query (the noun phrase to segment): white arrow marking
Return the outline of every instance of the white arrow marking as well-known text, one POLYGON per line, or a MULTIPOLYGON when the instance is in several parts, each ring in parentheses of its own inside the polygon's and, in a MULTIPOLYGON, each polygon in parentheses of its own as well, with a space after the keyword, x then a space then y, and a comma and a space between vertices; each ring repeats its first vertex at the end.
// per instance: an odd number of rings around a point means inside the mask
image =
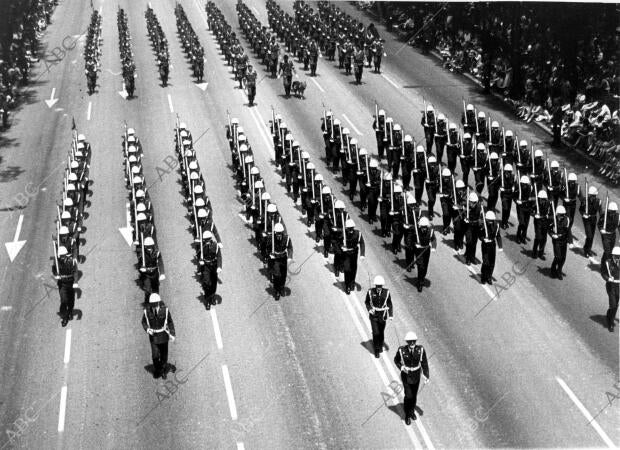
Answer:
POLYGON ((25 244, 27 240, 19 241, 19 237, 21 230, 24 216, 20 215, 17 226, 13 241, 5 243, 6 248, 11 262, 15 259, 17 255, 25 244))
POLYGON ((123 86, 122 91, 119 91, 118 94, 124 99, 126 99, 128 97, 128 93, 126 91, 125 84, 123 81, 123 86))
POLYGON ((206 82, 202 83, 196 84, 197 87, 204 91, 205 91, 208 85, 208 82, 206 82))
POLYGON ((126 227, 118 228, 121 234, 129 246, 132 247, 133 237, 132 233, 133 229, 131 225, 131 215, 129 210, 130 206, 130 203, 126 203, 126 227))
POLYGON ((58 100, 58 98, 54 98, 54 97, 56 90, 57 89, 53 88, 51 94, 51 95, 49 100, 45 100, 46 105, 47 103, 48 108, 51 108, 58 100))

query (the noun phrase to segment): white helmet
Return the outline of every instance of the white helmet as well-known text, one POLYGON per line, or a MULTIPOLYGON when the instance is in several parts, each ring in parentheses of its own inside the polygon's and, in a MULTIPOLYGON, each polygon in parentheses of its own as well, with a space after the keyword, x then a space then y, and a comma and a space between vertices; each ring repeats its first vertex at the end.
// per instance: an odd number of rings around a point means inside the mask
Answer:
POLYGON ((370 168, 377 168, 379 165, 378 161, 375 159, 371 159, 369 163, 370 168))
POLYGON ((611 211, 618 211, 618 207, 617 203, 613 202, 610 202, 608 208, 611 211))
POLYGON ((446 119, 443 113, 439 113, 437 119, 439 121, 445 121, 446 119))
POLYGON ((550 167, 553 168, 559 168, 559 164, 557 160, 555 160, 551 162, 550 167))
POLYGON ((469 111, 474 111, 474 106, 473 104, 469 104, 466 106, 466 110, 469 111))
POLYGON ((413 140, 411 135, 407 134, 404 138, 404 142, 412 142, 413 140))
POLYGON ((315 177, 315 181, 323 181, 323 176, 321 174, 317 174, 315 177))
POLYGON ((180 133, 181 138, 187 137, 187 131, 183 130, 180 133))
POLYGON ((499 123, 497 121, 493 121, 491 125, 493 129, 494 128, 499 128, 499 123))
POLYGON ((310 157, 309 153, 306 151, 302 151, 301 154, 301 158, 305 160, 309 159, 310 157))
POLYGON ((416 148, 416 152, 425 152, 425 150, 424 146, 420 145, 419 144, 416 148))
POLYGON ((464 140, 471 139, 471 134, 467 132, 463 134, 463 138, 464 140))
POLYGON ((385 115, 385 111, 382 109, 381 108, 378 112, 378 115, 383 116, 385 115))
POLYGON ((446 168, 445 167, 442 171, 442 176, 448 177, 451 176, 451 172, 450 169, 446 168))
POLYGON ((267 206, 267 212, 271 213, 275 213, 277 210, 277 206, 275 204, 271 203, 267 206))
POLYGON ((211 231, 207 230, 203 232, 202 237, 203 239, 208 240, 212 239, 213 237, 213 235, 211 231))
POLYGON ((156 293, 151 293, 149 297, 149 303, 157 303, 161 301, 160 295, 156 293))
POLYGON ((479 111, 478 114, 478 118, 484 118, 486 117, 484 112, 483 111, 479 111))
POLYGON ((416 333, 412 331, 408 331, 405 336, 405 340, 406 342, 415 341, 418 339, 416 333))
POLYGON ((522 175, 520 179, 520 183, 526 184, 530 184, 530 180, 528 176, 526 175, 522 175))
POLYGON ((284 228, 282 224, 280 223, 276 223, 274 226, 274 232, 279 233, 283 232, 284 230, 284 228))
POLYGON ((566 214, 566 210, 564 206, 561 205, 557 207, 556 212, 558 214, 566 214))
POLYGON ((322 190, 322 194, 331 194, 331 188, 328 186, 324 186, 322 190))
MULTIPOLYGON (((234 125, 239 123, 239 119, 235 117, 234 116, 231 120, 231 124, 234 125)), ((277 119, 277 116, 276 117, 277 119)))
POLYGON ((488 220, 495 220, 496 218, 495 213, 492 211, 487 211, 485 215, 485 219, 488 220))
POLYGON ((539 149, 534 152, 534 157, 541 157, 541 159, 544 155, 542 151, 542 150, 539 149))
POLYGON ((486 150, 486 148, 484 144, 482 143, 478 143, 477 146, 477 150, 486 150))
POLYGON ((74 206, 73 200, 70 198, 66 198, 65 200, 64 198, 63 204, 65 207, 69 207, 74 206))
POLYGON ((620 256, 620 247, 617 246, 612 249, 612 255, 616 256, 620 256))
POLYGON ((241 152, 244 152, 248 150, 248 148, 246 144, 241 144, 239 148, 240 153, 241 152))
POLYGON ((203 218, 208 216, 207 210, 204 208, 200 208, 197 212, 198 219, 199 218, 203 218))
POLYGON ((513 132, 510 130, 506 130, 505 135, 507 137, 513 137, 513 132))
POLYGON ((460 179, 456 181, 455 186, 457 188, 464 188, 465 186, 464 182, 460 179))
POLYGON ((568 181, 577 181, 577 177, 576 174, 571 172, 568 176, 568 181))
POLYGON ((358 144, 358 140, 356 138, 352 138, 350 141, 350 145, 356 145, 358 144))
MULTIPOLYGON (((237 128, 237 133, 239 134, 243 134, 244 132, 244 131, 243 127, 239 126, 237 128)), ((284 124, 283 124, 284 126, 286 125, 284 124)))
POLYGON ((378 276, 375 276, 373 283, 376 286, 381 286, 385 285, 385 281, 383 277, 380 275, 376 275, 378 276))
POLYGON ((78 138, 77 136, 78 142, 82 142, 85 141, 85 135, 83 134, 78 134, 78 138))
POLYGON ((203 187, 203 186, 199 184, 194 187, 194 193, 197 194, 202 194, 204 192, 203 187))
POLYGON ((63 246, 59 246, 61 247, 58 247, 58 256, 64 256, 68 254, 67 248, 63 246))
POLYGON ((588 190, 588 195, 597 195, 598 193, 598 191, 596 187, 594 186, 590 186, 588 190))
POLYGON ((148 237, 144 238, 144 245, 147 246, 151 246, 155 245, 154 241, 152 237, 148 237))
POLYGON ((527 147, 528 144, 526 140, 521 140, 519 144, 520 147, 527 147))
POLYGON ((69 234, 69 231, 68 227, 64 226, 61 226, 59 229, 59 234, 62 235, 69 234))
POLYGON ((419 226, 422 227, 426 227, 430 226, 430 222, 428 218, 426 217, 421 217, 419 221, 419 226))
POLYGON ((401 131, 401 125, 399 124, 395 124, 394 127, 394 131, 401 131))
POLYGON ((61 220, 64 219, 71 219, 71 215, 69 211, 63 211, 61 215, 61 220))
POLYGON ((497 153, 496 152, 492 152, 490 156, 490 159, 499 159, 499 157, 497 153))
POLYGON ((449 130, 456 130, 457 128, 457 127, 456 123, 453 123, 453 122, 449 124, 449 130))
POLYGON ((197 161, 191 161, 188 166, 190 170, 196 170, 198 169, 198 165, 197 161))
POLYGON ((205 202, 204 199, 199 197, 199 198, 196 199, 195 204, 196 207, 201 208, 205 206, 205 202))
POLYGON ((427 107, 427 112, 433 112, 434 110, 432 103, 431 105, 430 103, 427 107))
POLYGON ((365 148, 361 148, 359 151, 359 156, 364 156, 368 154, 367 150, 365 148))
POLYGON ((545 190, 541 190, 540 192, 539 190, 537 197, 541 199, 547 199, 547 192, 545 190))
POLYGON ((136 209, 138 212, 142 212, 146 211, 146 207, 144 203, 141 202, 137 204, 136 209))
POLYGON ((251 168, 250 173, 250 174, 255 175, 259 174, 260 172, 258 168, 258 167, 255 166, 251 168))
POLYGON ((267 192, 266 192, 261 195, 261 200, 270 200, 271 198, 270 194, 267 192))
POLYGON ((351 219, 347 219, 345 223, 345 228, 354 228, 355 226, 355 224, 353 220, 351 219))
POLYGON ((334 204, 334 208, 339 209, 344 209, 345 207, 345 206, 344 202, 340 200, 336 200, 336 202, 334 204))
POLYGON ((433 156, 429 156, 428 159, 428 163, 435 163, 437 162, 435 157, 433 156))
POLYGON ((292 142, 293 138, 293 135, 291 133, 287 133, 285 136, 285 140, 291 140, 292 142))
POLYGON ((315 169, 315 165, 313 163, 309 162, 306 166, 306 169, 310 170, 314 170, 315 169))
POLYGON ((505 164, 504 169, 504 171, 512 171, 513 169, 512 165, 510 164, 505 164))
POLYGON ((384 176, 384 181, 391 181, 392 179, 392 174, 391 172, 387 172, 384 176))
POLYGON ((254 188, 256 189, 260 189, 264 188, 264 184, 262 180, 257 180, 254 184, 254 188))
POLYGON ((334 126, 340 125, 341 123, 339 119, 334 119, 334 126))
POLYGON ((406 202, 408 205, 411 204, 415 204, 416 202, 416 200, 414 196, 409 194, 407 197, 406 202))
POLYGON ((253 163, 253 157, 250 155, 249 155, 244 158, 244 161, 246 164, 253 163))
POLYGON ((187 128, 187 127, 186 123, 182 122, 180 124, 180 129, 182 130, 186 130, 187 128))
POLYGON ((402 193, 402 186, 399 184, 395 184, 394 187, 394 193, 402 193))
POLYGON ((350 134, 350 130, 346 127, 345 126, 342 130, 342 134, 350 134))
POLYGON ((127 132, 128 136, 131 136, 135 134, 135 132, 134 128, 131 128, 131 127, 127 129, 127 132))
POLYGON ((473 193, 470 193, 468 198, 470 202, 476 202, 478 201, 478 197, 476 193, 475 192, 471 192, 473 193))

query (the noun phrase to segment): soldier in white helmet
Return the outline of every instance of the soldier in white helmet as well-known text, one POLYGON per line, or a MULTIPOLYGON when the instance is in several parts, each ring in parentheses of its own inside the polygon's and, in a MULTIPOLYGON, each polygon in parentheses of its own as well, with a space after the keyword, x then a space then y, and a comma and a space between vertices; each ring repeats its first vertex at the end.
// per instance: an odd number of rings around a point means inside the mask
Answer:
POLYGON ((269 271, 274 291, 274 296, 275 300, 279 300, 280 296, 284 294, 284 289, 287 276, 287 260, 293 258, 293 248, 291 240, 285 232, 284 227, 280 222, 274 225, 271 236, 269 259, 269 271))
POLYGON ((369 170, 368 174, 369 178, 367 185, 368 189, 368 195, 367 199, 368 203, 368 220, 371 225, 378 219, 376 214, 380 192, 381 178, 381 170, 378 161, 375 159, 371 159, 369 163, 369 170))
POLYGON ((515 179, 515 186, 514 190, 515 194, 515 201, 517 213, 518 225, 516 235, 516 244, 525 244, 527 237, 527 230, 529 225, 531 209, 531 200, 534 194, 534 190, 528 176, 526 175, 521 175, 520 179, 515 179))
POLYGON ((415 234, 415 241, 413 254, 415 258, 414 262, 417 267, 417 280, 416 284, 418 292, 422 292, 424 286, 430 258, 430 253, 436 249, 436 240, 433 228, 428 218, 422 216, 417 222, 417 231, 415 234))
POLYGON ((482 211, 478 196, 475 192, 471 192, 468 196, 465 207, 464 216, 464 221, 466 225, 465 237, 466 245, 465 258, 467 266, 474 263, 476 259, 476 253, 480 221, 482 215, 482 211))
POLYGON ((552 216, 551 204, 548 198, 547 192, 544 190, 540 190, 537 194, 534 200, 532 200, 531 213, 534 218, 534 229, 535 235, 532 253, 532 257, 535 258, 545 259, 544 254, 549 228, 549 223, 552 216))
POLYGON ((437 153, 437 160, 440 165, 444 164, 443 163, 443 155, 445 147, 447 142, 448 124, 447 120, 444 114, 439 113, 437 117, 437 126, 434 137, 437 153))
POLYGON ((562 269, 566 259, 567 246, 569 230, 569 221, 567 216, 565 207, 561 205, 555 208, 555 217, 552 225, 549 230, 550 235, 552 239, 552 244, 554 253, 554 257, 551 269, 551 276, 562 280, 563 276, 562 269))
POLYGON ((345 223, 344 239, 340 242, 341 246, 342 264, 342 269, 344 276, 345 291, 347 295, 355 288, 355 284, 358 261, 358 256, 365 259, 365 243, 360 231, 355 229, 355 224, 353 220, 349 218, 345 223))
POLYGON ((495 213, 492 211, 487 211, 482 219, 482 223, 479 232, 479 237, 481 244, 482 261, 480 278, 482 283, 492 284, 493 274, 495 263, 497 246, 502 252, 502 242, 498 224, 497 223, 495 213))
POLYGON ((385 136, 386 114, 384 110, 380 109, 376 115, 374 116, 374 120, 372 126, 375 131, 379 159, 383 159, 385 150, 385 145, 386 143, 385 136))
POLYGON ((430 153, 432 150, 436 129, 435 111, 432 105, 425 105, 425 111, 422 111, 421 125, 424 127, 424 131, 426 143, 426 150, 430 153))
POLYGON ((578 183, 578 179, 575 173, 572 172, 565 176, 562 185, 562 204, 566 209, 569 222, 569 227, 568 244, 569 248, 573 248, 572 226, 573 226, 576 209, 577 200, 580 196, 580 187, 578 183))
POLYGON ((222 270, 222 256, 221 249, 210 230, 205 230, 202 235, 199 253, 199 270, 200 280, 204 294, 206 309, 210 309, 210 305, 215 305, 215 295, 217 290, 218 280, 218 276, 222 270))
POLYGON ((494 211, 498 200, 501 180, 501 175, 502 171, 498 153, 494 152, 490 154, 486 170, 486 181, 488 194, 487 195, 487 210, 494 211))
POLYGON ((429 371, 428 360, 425 349, 422 345, 416 345, 418 338, 415 332, 410 331, 405 336, 406 345, 399 347, 394 358, 394 362, 400 371, 404 390, 404 404, 405 424, 410 425, 411 419, 416 420, 415 410, 417 405, 417 396, 422 374, 425 379, 425 384, 429 382, 429 371))
POLYGON ((608 296, 609 307, 606 314, 607 325, 610 332, 614 331, 615 324, 619 301, 620 291, 620 247, 615 246, 611 253, 611 257, 605 263, 601 265, 601 270, 603 277, 606 281, 606 289, 608 296))
POLYGON ((616 232, 620 224, 619 219, 618 207, 617 203, 612 201, 613 202, 608 202, 606 209, 599 217, 598 226, 601 236, 602 241, 603 253, 601 260, 602 265, 610 256, 613 248, 616 242, 616 232))
POLYGON ((169 371, 175 372, 176 368, 172 365, 168 363, 168 341, 177 339, 173 320, 168 308, 157 293, 151 293, 148 299, 148 303, 143 312, 142 323, 143 328, 148 334, 152 352, 153 368, 153 377, 166 379, 169 371))
POLYGON ((599 214, 602 213, 602 207, 600 199, 597 197, 598 191, 595 186, 589 186, 586 195, 580 197, 580 206, 579 210, 582 216, 586 238, 583 248, 584 256, 588 259, 591 255, 591 251, 599 214))
POLYGON ((446 148, 447 152, 447 166, 451 173, 455 173, 458 156, 461 152, 460 136, 459 132, 455 123, 450 123, 448 130, 447 137, 447 143, 446 148))
MULTIPOLYGON (((332 210, 333 198, 330 186, 323 186, 319 195, 317 209, 318 213, 315 224, 315 242, 319 242, 322 238, 326 220, 325 219, 327 214, 332 210)), ((324 242, 324 257, 328 258, 329 247, 328 249, 324 242)))
POLYGON ((384 346, 384 333, 387 321, 393 319, 393 306, 390 291, 385 286, 385 282, 382 276, 378 275, 374 277, 373 286, 367 292, 365 300, 365 306, 369 313, 369 319, 372 331, 372 339, 375 357, 379 358, 384 346))
POLYGON ((76 281, 77 281, 78 270, 76 258, 63 246, 56 247, 56 243, 54 243, 55 259, 55 263, 52 269, 53 276, 57 281, 61 305, 60 306, 61 323, 64 328, 73 317, 73 311, 75 300, 75 293, 74 288, 77 287, 76 281))

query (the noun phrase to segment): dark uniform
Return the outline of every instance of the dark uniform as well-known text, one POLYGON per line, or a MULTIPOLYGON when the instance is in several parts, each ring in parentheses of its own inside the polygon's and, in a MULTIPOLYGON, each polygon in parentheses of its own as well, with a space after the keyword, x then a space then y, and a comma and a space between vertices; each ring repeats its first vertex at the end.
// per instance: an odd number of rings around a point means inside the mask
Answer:
POLYGON ((59 291, 60 301, 60 314, 62 317, 62 327, 66 326, 68 321, 73 318, 73 311, 75 300, 74 284, 76 279, 77 271, 77 260, 70 254, 57 257, 57 264, 53 268, 53 273, 56 280, 59 291))
POLYGON ((214 238, 204 239, 203 238, 201 254, 201 258, 199 262, 200 268, 200 281, 204 291, 206 304, 206 308, 210 310, 210 305, 214 304, 214 297, 216 293, 218 281, 218 274, 222 269, 222 255, 220 247, 214 238))
POLYGON ((599 218, 598 225, 602 240, 603 254, 601 258, 601 264, 604 264, 607 259, 611 256, 611 252, 616 242, 616 231, 620 225, 619 220, 618 208, 616 203, 612 202, 607 206, 607 211, 602 213, 599 218))
POLYGON ((393 307, 390 293, 388 289, 381 286, 376 286, 368 290, 365 301, 365 305, 369 313, 369 318, 371 325, 373 341, 374 354, 378 358, 383 349, 384 343, 384 332, 387 320, 393 319, 393 307))
POLYGON ((293 256, 293 249, 291 239, 283 232, 274 232, 273 243, 273 250, 270 254, 269 263, 269 270, 273 287, 275 292, 274 296, 277 301, 283 293, 287 275, 287 259, 292 258, 293 256))
POLYGON ((601 203, 595 193, 588 193, 587 196, 582 196, 579 209, 582 216, 586 238, 583 248, 584 256, 590 257, 597 221, 597 215, 599 214, 601 207, 601 203))
POLYGON ((562 280, 563 276, 562 273, 562 269, 566 259, 567 247, 569 231, 569 220, 565 213, 556 210, 556 216, 554 226, 549 230, 552 240, 554 255, 554 259, 551 268, 551 276, 562 280))
POLYGON ((365 258, 365 243, 360 231, 353 228, 353 226, 347 226, 345 231, 346 241, 346 246, 344 240, 341 247, 342 263, 342 268, 344 275, 345 288, 347 295, 354 289, 358 262, 358 255, 365 258))
POLYGON ((544 259, 544 254, 549 227, 549 218, 552 213, 550 203, 546 195, 540 195, 542 194, 546 194, 545 190, 538 193, 537 199, 532 199, 531 213, 534 218, 534 229, 535 235, 532 252, 532 257, 537 258, 544 259))
POLYGON ((500 227, 503 229, 507 229, 514 195, 514 186, 515 180, 511 165, 506 164, 502 170, 500 187, 501 209, 501 222, 500 227))
POLYGON ((483 222, 480 227, 479 236, 481 243, 482 262, 481 269, 481 283, 492 284, 493 273, 496 259, 496 251, 498 246, 502 250, 502 242, 498 224, 494 218, 494 213, 492 218, 482 217, 483 222))
POLYGON ((171 367, 168 363, 168 343, 171 337, 173 341, 176 335, 172 317, 167 307, 162 300, 154 303, 151 303, 144 309, 142 321, 142 326, 147 333, 152 330, 149 334, 149 339, 151 347, 154 370, 154 379, 160 376, 165 379, 168 371, 171 367))
POLYGON ((524 176, 520 180, 516 180, 515 185, 515 201, 517 212, 518 224, 516 236, 516 240, 517 244, 524 244, 526 241, 528 227, 530 219, 531 203, 530 201, 533 191, 532 185, 530 183, 529 178, 524 176))
POLYGON ((401 346, 395 355, 394 362, 401 372, 401 379, 404 389, 404 404, 405 420, 408 425, 411 419, 416 419, 415 410, 417 403, 417 395, 421 377, 421 371, 425 378, 429 379, 429 372, 428 361, 425 349, 420 345, 415 345, 415 341, 413 341, 413 347, 410 345, 401 346))
POLYGON ((602 266, 602 271, 603 277, 606 281, 606 290, 608 295, 609 307, 606 314, 607 324, 610 332, 614 332, 615 318, 618 308, 620 292, 620 248, 616 247, 612 253, 612 257, 607 260, 602 266))
POLYGON ((428 268, 430 258, 431 248, 434 249, 436 246, 436 240, 433 229, 427 218, 421 218, 417 223, 416 239, 413 251, 417 268, 417 286, 418 292, 422 291, 428 268))

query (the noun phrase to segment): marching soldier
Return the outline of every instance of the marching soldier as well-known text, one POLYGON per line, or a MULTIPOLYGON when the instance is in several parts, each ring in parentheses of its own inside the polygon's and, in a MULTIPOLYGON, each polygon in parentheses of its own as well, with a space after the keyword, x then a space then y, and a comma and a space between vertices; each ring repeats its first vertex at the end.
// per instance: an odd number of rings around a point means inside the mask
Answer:
POLYGON ((206 308, 210 310, 210 305, 215 305, 215 296, 217 288, 218 279, 218 275, 222 270, 222 255, 218 244, 214 237, 212 232, 207 230, 203 232, 200 247, 199 271, 201 284, 203 288, 206 304, 206 308))
POLYGON ((357 270, 357 263, 358 253, 361 259, 365 259, 365 243, 360 231, 356 230, 354 221, 351 219, 347 219, 345 223, 345 231, 343 235, 343 240, 341 249, 342 257, 342 265, 344 276, 345 290, 347 295, 354 289, 357 270))
POLYGON ((525 244, 527 236, 527 230, 529 225, 531 208, 531 202, 530 200, 532 196, 533 190, 529 177, 526 175, 522 175, 516 184, 515 191, 516 198, 515 202, 517 211, 518 224, 516 236, 516 240, 517 244, 525 244))
MULTIPOLYGON (((73 311, 75 300, 75 293, 74 289, 78 286, 76 282, 78 271, 76 258, 63 246, 59 246, 57 250, 57 255, 55 255, 55 264, 53 268, 53 274, 58 286, 60 299, 60 314, 62 318, 61 323, 62 327, 66 326, 69 320, 73 319, 73 311)), ((56 245, 54 242, 54 249, 56 254, 56 245)))
POLYGON ((392 175, 395 180, 398 176, 399 172, 403 146, 404 144, 402 129, 400 124, 395 124, 393 131, 393 137, 390 143, 390 147, 388 155, 388 166, 392 171, 392 175))
POLYGON ((379 162, 374 158, 369 161, 369 170, 368 175, 369 179, 367 184, 368 190, 368 216, 369 224, 373 224, 377 219, 376 213, 378 204, 382 181, 381 178, 381 169, 379 169, 379 162))
POLYGON ((452 214, 453 222, 453 227, 454 249, 459 253, 463 248, 463 240, 467 228, 467 224, 465 221, 465 208, 468 196, 467 192, 467 188, 462 180, 457 180, 455 183, 455 190, 454 194, 455 196, 452 214))
POLYGON ((447 136, 447 143, 446 147, 447 155, 447 166, 451 173, 455 172, 458 156, 460 152, 460 148, 459 133, 457 127, 455 123, 450 123, 447 136))
POLYGON ((403 145, 401 158, 402 176, 403 189, 407 191, 410 187, 410 184, 412 171, 414 167, 414 161, 415 151, 413 143, 413 139, 411 135, 407 134, 404 138, 404 143, 403 145))
POLYGON ((159 293, 159 289, 160 273, 159 266, 161 259, 161 255, 152 237, 141 238, 141 253, 139 254, 140 270, 140 279, 142 288, 145 293, 145 304, 148 300, 151 293, 159 293))
POLYGON ((487 211, 484 217, 479 236, 481 243, 482 261, 480 278, 482 284, 486 283, 490 285, 492 284, 493 273, 495 265, 497 246, 501 252, 502 250, 502 242, 499 227, 496 221, 496 217, 494 211, 487 211))
POLYGON ((393 253, 396 254, 401 251, 401 242, 403 234, 404 216, 406 205, 406 199, 401 185, 396 183, 394 187, 393 210, 391 213, 392 231, 392 241, 391 248, 393 253))
POLYGON ((435 251, 436 245, 436 240, 433 229, 428 218, 422 217, 417 221, 416 240, 414 250, 414 261, 417 266, 417 288, 418 292, 422 292, 430 258, 431 251, 435 251))
POLYGON ((478 196, 474 191, 467 196, 464 221, 466 225, 465 237, 466 243, 466 249, 465 254, 466 264, 470 265, 474 263, 476 258, 476 252, 479 230, 479 222, 481 215, 481 206, 478 200, 478 196))
POLYGON ((549 226, 549 221, 548 220, 551 213, 550 209, 550 205, 546 191, 542 190, 537 193, 532 206, 532 214, 534 217, 534 227, 535 235, 532 253, 533 258, 537 257, 544 260, 544 254, 547 237, 549 226))
POLYGON ((489 138, 488 134, 487 119, 485 114, 483 111, 479 111, 477 116, 476 129, 476 140, 482 142, 488 142, 489 138))
POLYGON ((502 173, 501 162, 496 152, 492 152, 489 159, 487 168, 486 181, 488 193, 487 202, 487 210, 494 211, 496 206, 499 194, 501 171, 502 173))
POLYGON ((415 199, 417 204, 420 204, 424 190, 424 188, 426 177, 425 165, 426 163, 426 151, 422 145, 418 145, 414 157, 414 163, 412 171, 413 183, 413 187, 415 199))
MULTIPOLYGON (((315 242, 319 243, 319 240, 323 239, 323 232, 325 221, 325 217, 328 211, 331 211, 332 207, 332 199, 331 188, 328 186, 322 186, 319 202, 319 213, 315 223, 315 242)), ((327 249, 324 242, 324 257, 327 258, 329 249, 327 249)))
POLYGON ((515 180, 513 172, 513 168, 511 164, 504 164, 500 178, 501 180, 500 185, 501 209, 502 214, 500 228, 504 230, 508 228, 508 221, 510 217, 511 210, 514 193, 514 186, 515 180))
POLYGON ((386 119, 386 115, 384 110, 380 109, 376 115, 374 116, 374 120, 372 126, 375 131, 376 141, 377 141, 378 155, 380 159, 383 159, 386 145, 387 141, 385 137, 386 119))
POLYGON ((476 131, 476 121, 475 108, 473 104, 467 104, 462 115, 461 122, 463 126, 464 132, 473 135, 476 131))
POLYGON ((387 320, 393 320, 393 308, 390 291, 384 287, 385 282, 382 276, 379 275, 374 277, 374 287, 368 290, 365 301, 365 305, 369 313, 369 319, 371 324, 374 353, 376 358, 379 358, 384 346, 384 332, 387 320))
POLYGON ((149 302, 143 313, 142 326, 149 336, 151 348, 154 369, 153 373, 153 377, 166 379, 168 370, 176 371, 173 365, 168 364, 168 342, 176 339, 175 329, 173 320, 168 308, 157 293, 152 293, 149 297, 149 302))
POLYGON ((583 248, 584 256, 588 259, 591 255, 591 251, 596 227, 598 215, 601 209, 601 203, 599 198, 597 197, 598 191, 596 187, 590 186, 587 190, 587 195, 580 197, 580 212, 582 216, 586 238, 583 248))
POLYGON ((434 207, 436 200, 436 196, 439 189, 440 179, 439 166, 435 157, 430 155, 427 160, 427 176, 425 182, 427 197, 428 216, 431 220, 434 216, 434 207))
POLYGON ((291 240, 284 231, 284 226, 280 223, 276 223, 273 228, 270 257, 269 262, 269 269, 273 286, 275 292, 274 296, 275 300, 279 300, 280 296, 284 294, 284 290, 287 274, 287 260, 293 258, 293 249, 291 240))
POLYGON ((607 207, 604 213, 602 213, 599 219, 598 225, 602 240, 603 254, 601 258, 601 266, 609 258, 614 245, 616 241, 616 231, 620 225, 618 211, 618 205, 614 202, 610 202, 607 207))
POLYGON ((444 114, 440 113, 437 117, 435 137, 434 135, 437 153, 437 160, 440 165, 442 165, 444 149, 446 145, 447 141, 448 125, 447 120, 444 114))
POLYGON ((381 233, 382 237, 391 237, 391 214, 393 211, 393 202, 394 190, 393 192, 394 185, 391 173, 387 172, 383 177, 380 190, 381 190, 380 195, 378 200, 380 204, 380 215, 381 233))
POLYGON ((474 163, 473 167, 475 187, 476 191, 480 196, 484 188, 485 184, 485 177, 487 173, 488 169, 488 154, 485 145, 481 142, 476 145, 476 151, 474 155, 474 163))
POLYGON ((543 158, 544 156, 543 151, 539 149, 534 152, 534 158, 532 163, 530 175, 530 179, 533 185, 535 185, 538 191, 542 190, 543 184, 543 175, 545 168, 545 162, 543 158))
POLYGON ((501 153, 503 148, 503 137, 502 132, 497 121, 492 121, 491 126, 488 148, 490 153, 501 153))
POLYGON ((442 213, 442 219, 443 223, 442 234, 446 236, 449 231, 451 222, 454 203, 454 198, 456 194, 456 188, 454 179, 449 168, 443 168, 440 180, 440 189, 439 194, 442 213))
POLYGON ((614 332, 616 312, 617 314, 620 292, 620 247, 617 246, 612 249, 611 258, 607 259, 605 263, 601 265, 603 277, 606 281, 606 290, 608 295, 609 307, 606 314, 607 325, 610 332, 614 332))
POLYGON ((410 425, 411 419, 416 420, 415 410, 417 403, 417 395, 421 377, 420 368, 425 380, 425 384, 429 382, 429 372, 428 361, 425 350, 422 345, 416 345, 417 337, 415 333, 410 331, 405 336, 406 345, 399 347, 394 358, 394 362, 401 372, 401 379, 404 389, 404 403, 405 421, 406 425, 410 425))
POLYGON ((547 169, 544 174, 543 179, 543 183, 550 197, 554 204, 554 208, 558 206, 558 202, 561 194, 562 174, 559 168, 559 163, 555 160, 550 163, 547 160, 547 169))
POLYGON ((432 151, 433 144, 436 131, 436 122, 434 109, 432 105, 425 105, 425 110, 422 115, 421 124, 424 128, 424 131, 426 143, 426 148, 428 152, 432 151))
POLYGON ((562 280, 563 278, 562 269, 566 259, 567 246, 569 229, 569 221, 564 206, 560 205, 555 210, 553 227, 549 231, 552 238, 552 242, 554 254, 554 258, 551 268, 551 276, 562 280))
POLYGON ((562 192, 563 196, 562 202, 564 207, 566 208, 567 214, 569 220, 568 243, 569 248, 573 248, 572 226, 573 226, 577 200, 580 196, 580 187, 578 183, 576 174, 571 172, 567 177, 565 168, 565 175, 564 179, 565 181, 562 192))

